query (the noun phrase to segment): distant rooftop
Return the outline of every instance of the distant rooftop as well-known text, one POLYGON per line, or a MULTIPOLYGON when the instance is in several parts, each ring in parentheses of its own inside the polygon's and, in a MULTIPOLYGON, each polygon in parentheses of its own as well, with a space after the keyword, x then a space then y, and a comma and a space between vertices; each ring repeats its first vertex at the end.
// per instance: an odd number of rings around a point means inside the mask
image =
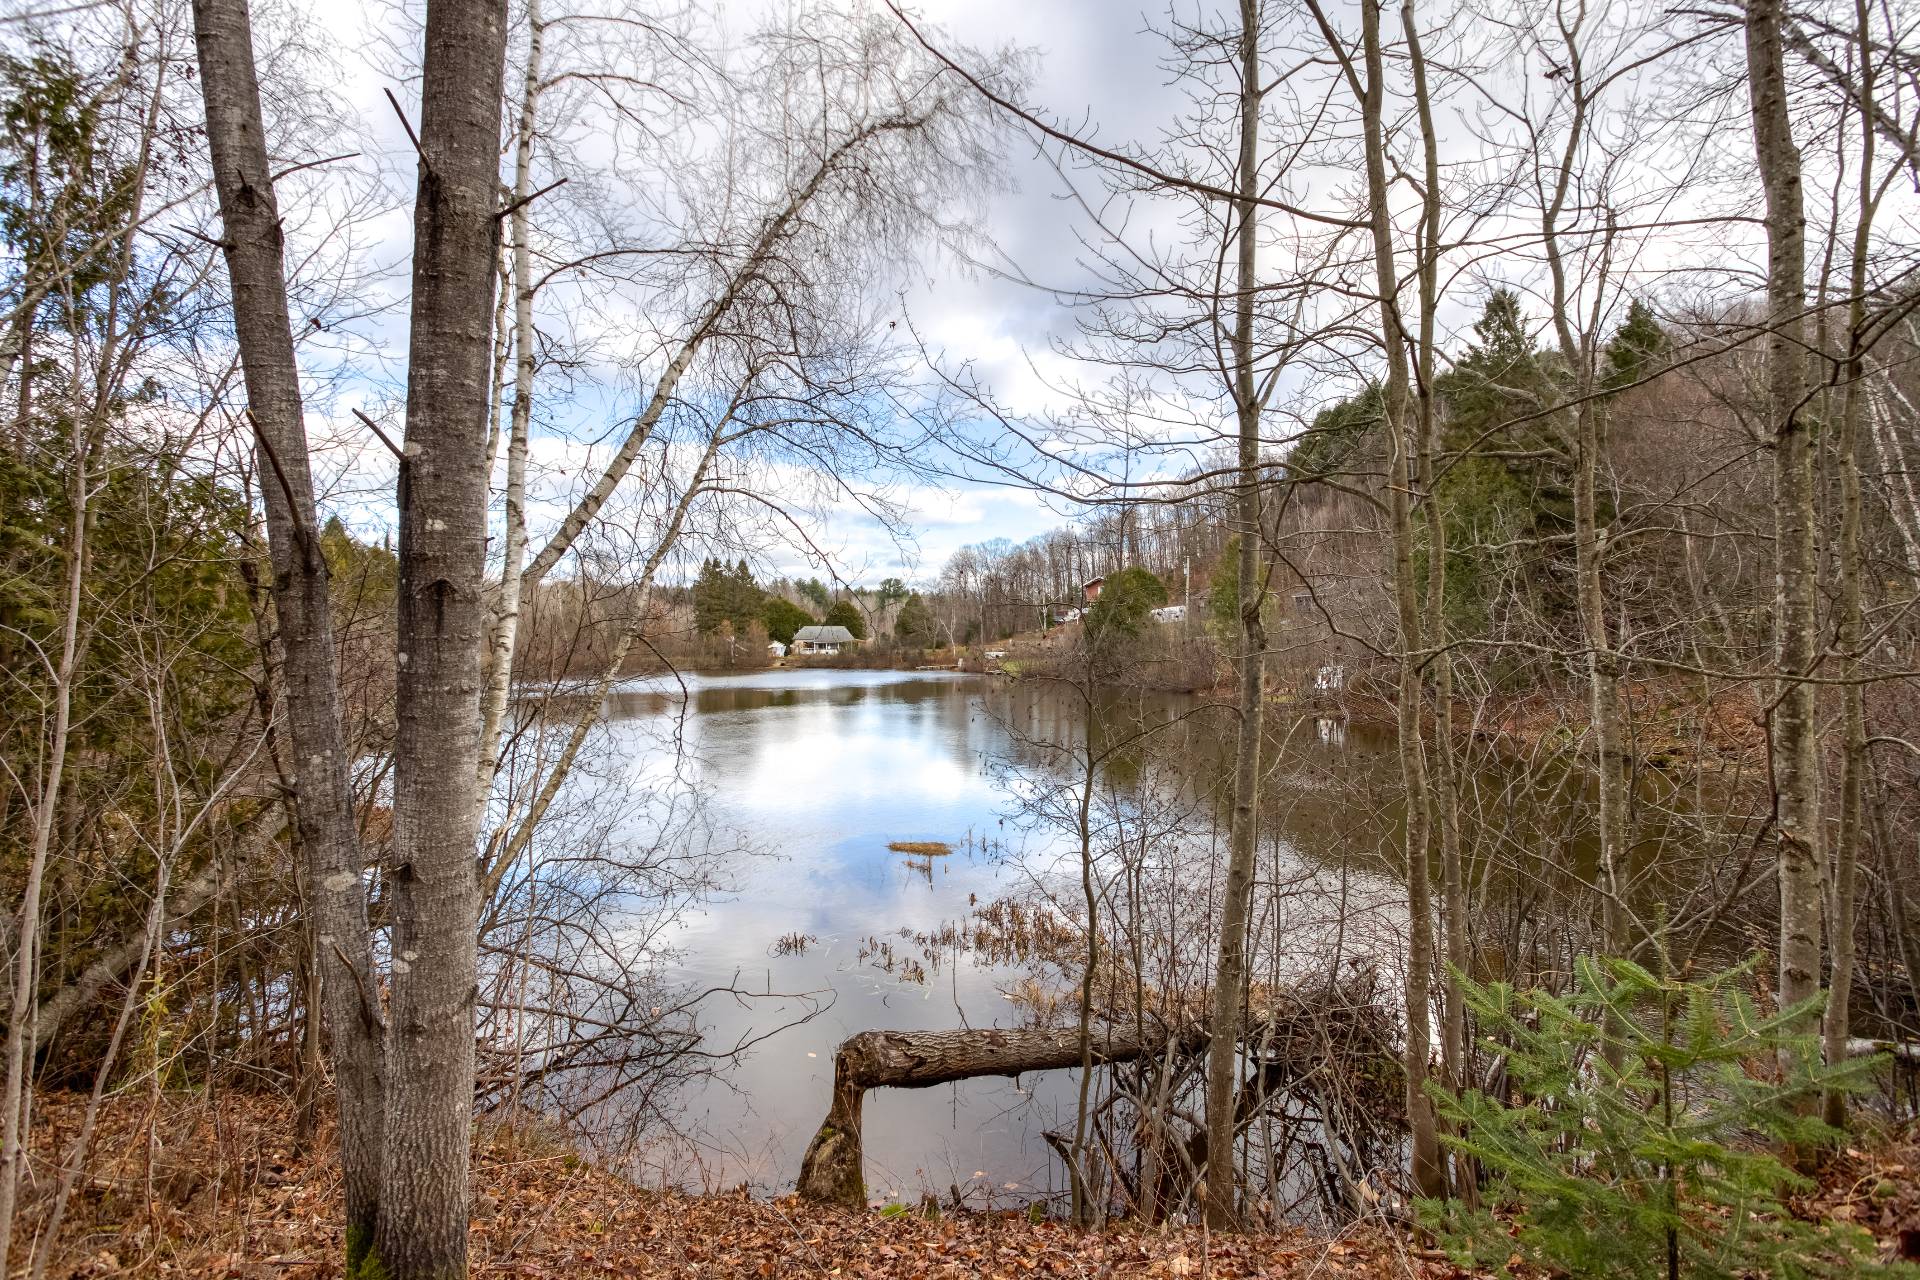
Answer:
POLYGON ((848 644, 855 643, 855 638, 846 627, 834 625, 808 625, 797 630, 794 637, 795 643, 804 642, 818 644, 848 644))

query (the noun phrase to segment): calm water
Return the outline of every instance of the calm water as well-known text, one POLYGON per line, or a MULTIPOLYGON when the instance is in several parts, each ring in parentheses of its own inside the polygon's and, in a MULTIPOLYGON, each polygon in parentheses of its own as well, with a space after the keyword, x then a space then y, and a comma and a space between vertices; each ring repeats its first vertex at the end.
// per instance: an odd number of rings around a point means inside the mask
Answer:
MULTIPOLYGON (((1009 753, 1008 730, 988 709, 986 679, 939 673, 795 670, 736 676, 689 677, 684 698, 675 684, 646 685, 615 699, 612 733, 658 758, 662 741, 677 735, 707 800, 707 822, 715 834, 746 846, 731 862, 733 890, 687 917, 671 937, 686 981, 810 995, 812 999, 711 1000, 706 1007, 710 1042, 723 1046, 774 1029, 819 1007, 808 1022, 776 1031, 725 1077, 694 1089, 680 1120, 690 1140, 663 1158, 669 1177, 695 1183, 788 1189, 829 1098, 834 1047, 859 1030, 1013 1025, 1018 1017, 997 984, 1008 975, 959 956, 915 981, 905 966, 925 961, 898 930, 933 931, 998 895, 1047 838, 1007 827, 993 762, 1009 753), (886 847, 905 840, 945 841, 956 847, 951 855, 916 861, 886 847), (862 954, 871 940, 891 943, 897 960, 862 954), (781 953, 777 941, 795 934, 809 939, 801 953, 781 953)), ((926 1091, 877 1091, 865 1105, 868 1182, 876 1196, 959 1185, 974 1198, 1022 1199, 1053 1190, 1059 1168, 1038 1134, 1072 1114, 1071 1083, 1064 1072, 1019 1080, 972 1081, 926 1091)))
MULTIPOLYGON (((834 1047, 860 1030, 1018 1026, 1022 1010, 1005 993, 1023 974, 947 950, 930 956, 901 932, 933 934, 999 896, 1045 890, 1078 862, 1070 832, 1021 819, 1016 801, 1061 761, 1036 743, 1078 747, 1087 736, 1085 707, 1060 687, 940 673, 786 670, 628 684, 611 701, 602 795, 703 796, 695 841, 712 851, 724 885, 660 936, 675 981, 752 993, 709 998, 700 1008, 707 1044, 718 1050, 753 1041, 738 1065, 681 1093, 677 1140, 650 1149, 638 1175, 683 1185, 788 1190, 829 1099, 834 1047), (890 841, 946 841, 952 855, 919 860, 888 850, 890 841)), ((1326 719, 1273 717, 1262 788, 1261 917, 1254 922, 1254 972, 1285 982, 1288 966, 1374 961, 1392 987, 1404 948, 1404 892, 1394 879, 1400 833, 1398 768, 1391 738, 1326 719)), ((1073 1124, 1072 1072, 869 1094, 865 1112, 868 1186, 876 1199, 960 1187, 973 1204, 1019 1202, 1062 1190, 1061 1166, 1040 1135, 1073 1124)), ((1153 738, 1157 753, 1121 754, 1102 769, 1103 786, 1152 795, 1169 850, 1165 896, 1205 904, 1225 856, 1215 817, 1231 748, 1231 715, 1173 695, 1133 701, 1099 719, 1126 727, 1157 719, 1179 722, 1153 738)), ((1535 964, 1567 935, 1565 883, 1578 891, 1591 823, 1563 780, 1497 770, 1469 775, 1465 802, 1474 839, 1528 851, 1539 860, 1500 914, 1482 917, 1484 953, 1535 964)), ((1170 943, 1172 981, 1203 992, 1212 958, 1205 922, 1170 943)), ((615 844, 645 840, 610 804, 605 821, 615 844)))

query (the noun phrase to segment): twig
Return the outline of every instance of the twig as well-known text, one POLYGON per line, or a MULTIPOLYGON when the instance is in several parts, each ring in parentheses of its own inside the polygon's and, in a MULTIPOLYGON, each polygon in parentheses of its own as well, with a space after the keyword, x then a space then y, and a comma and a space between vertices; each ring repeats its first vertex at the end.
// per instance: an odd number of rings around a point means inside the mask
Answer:
POLYGON ((502 208, 495 216, 496 220, 504 219, 539 197, 556 189, 569 181, 568 177, 562 177, 554 182, 514 201, 502 208))
POLYGON ((318 167, 338 161, 357 157, 361 154, 356 152, 337 155, 296 164, 271 175, 270 181, 275 183, 293 174, 304 170, 318 167))
POLYGON ((433 173, 433 168, 411 123, 394 94, 388 89, 382 89, 393 108, 422 163, 427 169, 429 173, 433 173))
POLYGON ((200 241, 206 244, 224 251, 232 249, 232 242, 223 238, 216 239, 184 225, 176 225, 175 231, 200 241))
POLYGON ((403 464, 407 461, 404 453, 370 416, 356 408, 351 411, 368 427, 393 455, 398 460, 403 464))
POLYGON ((302 554, 303 563, 308 572, 315 572, 319 567, 314 557, 314 547, 292 488, 267 432, 263 428, 249 406, 245 411, 248 419, 253 424, 256 441, 265 455, 288 504, 289 516, 296 541, 302 554))
POLYGON ((378 1005, 376 996, 369 988, 366 976, 353 966, 338 942, 331 943, 334 954, 341 964, 354 979, 356 987, 362 1006, 363 1015, 370 1026, 385 1031, 386 1020, 378 1005))

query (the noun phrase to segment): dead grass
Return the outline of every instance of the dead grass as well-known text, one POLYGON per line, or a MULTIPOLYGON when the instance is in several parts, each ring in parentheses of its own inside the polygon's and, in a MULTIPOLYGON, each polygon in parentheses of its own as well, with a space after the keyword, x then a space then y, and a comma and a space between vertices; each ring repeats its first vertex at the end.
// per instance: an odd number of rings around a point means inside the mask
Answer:
POLYGON ((894 852, 924 857, 943 856, 950 855, 953 851, 953 846, 947 842, 937 841, 894 841, 889 843, 888 848, 894 852))

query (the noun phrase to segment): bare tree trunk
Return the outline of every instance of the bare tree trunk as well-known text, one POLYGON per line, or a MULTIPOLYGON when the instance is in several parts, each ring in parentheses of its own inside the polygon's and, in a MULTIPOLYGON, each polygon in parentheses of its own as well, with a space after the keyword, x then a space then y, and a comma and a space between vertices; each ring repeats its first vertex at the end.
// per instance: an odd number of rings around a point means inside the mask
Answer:
MULTIPOLYGON (((1542 211, 1542 236, 1552 290, 1552 320, 1562 361, 1575 380, 1572 434, 1576 612, 1581 630, 1590 717, 1596 741, 1598 867, 1604 949, 1622 957, 1631 951, 1627 900, 1629 834, 1627 830, 1629 767, 1619 687, 1619 661, 1609 642, 1604 581, 1607 532, 1598 521, 1598 478, 1603 445, 1601 409, 1592 399, 1595 333, 1576 330, 1574 311, 1576 302, 1569 285, 1560 226, 1588 129, 1589 87, 1577 35, 1569 31, 1561 47, 1571 108, 1565 141, 1553 170, 1549 199, 1542 211)), ((1606 1052, 1617 1067, 1622 1047, 1611 1038, 1606 1052)))
MULTIPOLYGON (((17 392, 13 445, 16 456, 26 457, 32 418, 34 318, 48 291, 39 278, 39 255, 29 251, 22 261, 21 300, 17 312, 12 341, 8 344, 6 356, 0 362, 0 385, 4 385, 16 357, 20 367, 20 381, 17 392)), ((34 140, 30 145, 24 170, 29 193, 28 214, 31 226, 42 226, 47 212, 42 206, 40 177, 39 134, 37 129, 34 140)))
POLYGON ((60 635, 60 654, 52 674, 53 717, 34 820, 21 901, 13 931, 14 971, 8 1022, 4 1092, 4 1121, 0 1123, 0 1270, 8 1257, 23 1169, 33 1028, 34 998, 38 983, 41 898, 68 750, 87 552, 90 447, 86 417, 73 415, 68 479, 70 527, 66 549, 67 577, 60 635))
POLYGON ((1234 1150, 1239 1036, 1246 982, 1246 943, 1255 869, 1257 796, 1264 697, 1263 585, 1259 575, 1261 520, 1259 401, 1254 372, 1253 298, 1255 290, 1260 92, 1259 15, 1256 0, 1241 0, 1240 107, 1233 367, 1238 442, 1236 520, 1240 539, 1237 572, 1240 619, 1238 719, 1227 873, 1215 971, 1206 1095, 1208 1145, 1204 1216, 1213 1229, 1230 1229, 1237 1220, 1234 1150))
POLYGON ((1361 5, 1365 74, 1362 103, 1369 206, 1387 371, 1384 393, 1385 420, 1391 451, 1388 487, 1399 649, 1398 734, 1406 808, 1405 839, 1409 924, 1406 992, 1407 1040, 1405 1058, 1406 1094, 1415 1186, 1422 1195, 1438 1196, 1446 1193, 1434 1111, 1425 1089, 1432 1046, 1431 1016, 1433 933, 1429 844, 1433 815, 1421 723, 1422 620, 1419 607, 1411 490, 1419 444, 1410 428, 1406 330, 1400 314, 1386 163, 1383 56, 1377 6, 1361 5))
MULTIPOLYGON (((1468 901, 1460 837, 1453 724, 1454 668, 1447 642, 1446 595, 1448 547, 1445 513, 1435 483, 1433 462, 1440 445, 1435 392, 1441 221, 1439 147, 1414 1, 1402 0, 1401 19, 1408 48, 1424 161, 1419 272, 1420 325, 1417 337, 1417 477, 1429 539, 1424 644, 1435 653, 1430 666, 1435 720, 1430 792, 1433 815, 1430 839, 1437 840, 1443 890, 1441 909, 1447 970, 1442 981, 1442 1059, 1449 1084, 1464 1088, 1470 1077, 1463 977, 1469 966, 1468 901)), ((1456 1152, 1455 1188, 1470 1198, 1478 1185, 1470 1157, 1456 1152)))
MULTIPOLYGON (((1874 65, 1867 0, 1855 0, 1860 56, 1858 92, 1862 121, 1858 216, 1851 250, 1846 361, 1837 458, 1842 511, 1839 554, 1840 604, 1834 639, 1843 661, 1844 736, 1839 821, 1833 854, 1829 993, 1823 1028, 1825 1061, 1836 1068, 1848 1059, 1851 997, 1855 956, 1856 888, 1863 815, 1863 786, 1868 767, 1864 685, 1858 681, 1863 622, 1861 440, 1867 372, 1863 356, 1870 236, 1877 199, 1875 193, 1874 65)), ((1825 1121, 1837 1129, 1846 1123, 1846 1095, 1834 1088, 1824 1096, 1825 1121)))
POLYGON ((347 1262, 351 1271, 370 1245, 380 1197, 383 1115, 380 1017, 368 941, 365 896, 341 717, 327 568, 319 546, 300 385, 288 313, 281 227, 267 153, 246 0, 194 0, 195 28, 209 139, 250 419, 255 429, 273 575, 273 597, 281 640, 288 729, 293 748, 299 845, 303 855, 309 943, 322 969, 323 1004, 334 1056, 347 1218, 347 1262))
POLYGON ((724 428, 746 393, 746 386, 710 436, 705 449, 632 590, 635 611, 603 664, 588 702, 576 719, 567 740, 538 791, 517 824, 501 823, 490 838, 481 863, 480 906, 490 903, 509 867, 525 851, 537 826, 553 804, 600 714, 599 700, 617 677, 633 647, 641 641, 649 591, 660 566, 672 551, 696 499, 705 491, 705 480, 716 457, 728 438, 724 428))
MULTIPOLYGON (((1814 493, 1811 436, 1806 418, 1805 249, 1800 154, 1793 138, 1782 53, 1780 0, 1750 0, 1745 9, 1746 59, 1757 162, 1765 194, 1768 241, 1768 317, 1769 413, 1774 457, 1775 539, 1774 657, 1779 671, 1769 733, 1780 906, 1779 998, 1784 1006, 1808 1000, 1819 991, 1822 955, 1821 836, 1817 791, 1814 686, 1804 680, 1816 661, 1814 493)), ((1811 1016, 1799 1028, 1813 1031, 1811 1016)))
POLYGON ((1079 845, 1081 884, 1086 915, 1086 947, 1076 1031, 1080 1052, 1074 1136, 1067 1152, 1072 1221, 1083 1228, 1092 1225, 1085 1166, 1094 1057, 1092 1028, 1094 996, 1100 952, 1097 880, 1095 872, 1092 833, 1092 801, 1098 773, 1094 739, 1099 714, 1094 699, 1094 638, 1091 631, 1083 627, 1079 694, 1085 720, 1081 783, 1076 812, 1076 834, 1079 845))
POLYGON ((1428 543, 1425 625, 1426 645, 1436 653, 1430 666, 1435 706, 1435 751, 1431 782, 1435 830, 1442 868, 1445 951, 1450 970, 1444 980, 1443 1055, 1451 1076, 1457 1084, 1463 1077, 1466 1036, 1464 1000, 1458 976, 1468 965, 1467 905, 1454 783, 1453 748, 1453 663, 1447 644, 1445 599, 1448 561, 1446 518, 1435 485, 1432 460, 1439 447, 1435 377, 1441 213, 1438 143, 1426 78, 1426 66, 1413 0, 1403 0, 1401 16, 1408 47, 1424 160, 1422 212, 1419 258, 1420 324, 1416 343, 1418 403, 1418 487, 1425 508, 1428 543))
POLYGON ((415 223, 405 458, 400 480, 393 862, 391 875, 392 987, 387 1056, 385 1182, 369 1271, 391 1280, 422 1280, 466 1273, 468 1245, 468 1176, 474 1070, 477 893, 475 784, 480 734, 481 656, 485 633, 486 453, 493 278, 499 239, 498 170, 507 15, 505 0, 431 0, 427 9, 415 223))
POLYGON ((532 155, 540 96, 544 29, 539 0, 528 0, 529 45, 516 137, 515 182, 512 190, 511 241, 515 379, 508 439, 503 563, 490 623, 485 668, 487 683, 483 706, 475 804, 485 806, 492 786, 502 725, 509 694, 522 594, 521 575, 526 552, 525 486, 532 390, 535 366, 529 203, 532 193, 532 155))

